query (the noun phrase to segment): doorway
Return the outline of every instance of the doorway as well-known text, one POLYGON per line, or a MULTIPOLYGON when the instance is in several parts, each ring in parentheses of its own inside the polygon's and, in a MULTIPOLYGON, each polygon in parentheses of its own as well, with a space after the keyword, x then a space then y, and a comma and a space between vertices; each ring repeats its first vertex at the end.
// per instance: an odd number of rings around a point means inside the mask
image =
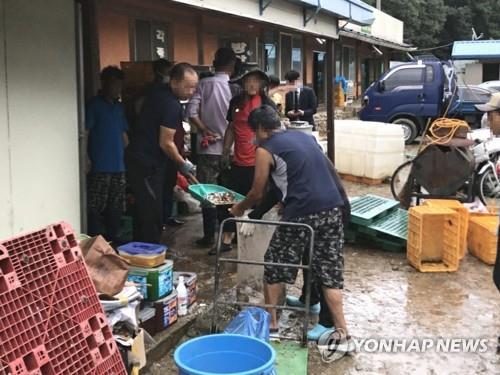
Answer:
POLYGON ((483 63, 483 82, 499 80, 500 78, 500 64, 496 63, 483 63))
POLYGON ((318 100, 318 104, 324 104, 326 101, 326 67, 325 60, 326 52, 314 52, 313 57, 313 88, 317 96, 318 100))

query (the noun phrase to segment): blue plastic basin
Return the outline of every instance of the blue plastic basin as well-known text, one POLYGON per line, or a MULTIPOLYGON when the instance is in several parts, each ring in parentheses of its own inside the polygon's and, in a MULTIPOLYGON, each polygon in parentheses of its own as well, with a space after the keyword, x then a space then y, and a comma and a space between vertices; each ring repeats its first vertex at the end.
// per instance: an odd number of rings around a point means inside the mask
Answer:
POLYGON ((250 337, 232 334, 218 334, 214 335, 204 336, 189 340, 180 346, 175 350, 174 357, 175 362, 179 369, 179 375, 208 375, 221 374, 244 375, 265 375, 269 374, 273 371, 276 354, 274 349, 266 342, 250 337))

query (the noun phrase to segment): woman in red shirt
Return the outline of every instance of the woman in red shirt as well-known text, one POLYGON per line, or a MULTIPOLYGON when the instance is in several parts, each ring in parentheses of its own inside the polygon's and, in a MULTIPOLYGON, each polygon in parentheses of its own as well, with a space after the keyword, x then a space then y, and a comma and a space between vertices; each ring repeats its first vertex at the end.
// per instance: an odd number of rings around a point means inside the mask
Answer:
MULTIPOLYGON (((224 137, 224 145, 222 159, 224 165, 222 169, 230 169, 227 187, 245 196, 251 188, 254 176, 256 147, 255 142, 255 134, 248 123, 248 118, 251 111, 265 104, 276 107, 266 93, 266 88, 269 82, 267 74, 259 69, 251 69, 232 82, 239 84, 243 90, 230 101, 227 119, 229 124, 224 137), (234 145, 234 154, 231 161, 230 155, 234 145)), ((232 249, 231 244, 232 236, 235 231, 235 224, 226 224, 222 243, 221 252, 226 252, 232 249)), ((218 212, 219 223, 228 217, 228 207, 222 207, 218 212)), ((216 249, 210 250, 209 255, 215 255, 216 249)))

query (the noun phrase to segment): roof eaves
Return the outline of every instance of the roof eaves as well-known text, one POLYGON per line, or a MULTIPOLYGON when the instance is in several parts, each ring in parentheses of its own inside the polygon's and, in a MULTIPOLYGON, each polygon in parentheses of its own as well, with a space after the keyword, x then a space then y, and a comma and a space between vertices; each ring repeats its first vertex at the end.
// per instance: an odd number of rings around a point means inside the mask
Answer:
POLYGON ((351 38, 365 42, 384 47, 406 52, 415 51, 417 48, 405 43, 398 43, 390 41, 370 35, 365 33, 347 29, 339 30, 339 35, 344 37, 351 38))

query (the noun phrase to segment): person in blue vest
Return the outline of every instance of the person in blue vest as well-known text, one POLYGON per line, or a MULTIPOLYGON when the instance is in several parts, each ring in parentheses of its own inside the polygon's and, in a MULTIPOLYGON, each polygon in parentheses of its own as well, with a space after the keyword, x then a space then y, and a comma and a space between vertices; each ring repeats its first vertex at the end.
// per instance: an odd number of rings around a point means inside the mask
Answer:
POLYGON ((105 233, 107 240, 115 244, 119 241, 118 234, 121 217, 124 211, 126 187, 124 156, 124 150, 128 143, 128 138, 127 134, 128 126, 125 118, 124 109, 120 99, 124 77, 123 72, 118 68, 110 65, 102 70, 100 77, 102 88, 98 94, 87 102, 85 122, 87 139, 88 170, 87 181, 88 196, 88 234, 94 236, 105 233), (104 233, 102 229, 102 220, 104 224, 104 233))
MULTIPOLYGON (((249 117, 249 124, 256 133, 256 140, 259 146, 256 151, 255 175, 251 189, 243 201, 233 206, 230 210, 233 215, 238 217, 244 215, 245 211, 259 203, 265 197, 269 182, 278 189, 279 198, 283 206, 283 221, 299 223, 310 225, 316 233, 312 261, 312 280, 321 286, 321 290, 335 327, 331 339, 349 343, 348 350, 353 350, 352 340, 349 336, 343 310, 342 298, 344 259, 343 255, 344 235, 343 224, 347 199, 343 187, 334 170, 333 166, 323 153, 315 138, 298 131, 287 131, 282 129, 278 113, 272 107, 264 105, 252 111, 249 117)), ((264 258, 266 262, 289 264, 300 264, 304 250, 308 248, 308 234, 304 229, 287 226, 280 226, 276 230, 264 258)), ((278 304, 283 290, 283 283, 294 284, 297 274, 297 268, 266 266, 264 276, 264 288, 266 304, 278 304)), ((275 309, 269 309, 271 316, 270 331, 276 333, 279 329, 275 309)))

